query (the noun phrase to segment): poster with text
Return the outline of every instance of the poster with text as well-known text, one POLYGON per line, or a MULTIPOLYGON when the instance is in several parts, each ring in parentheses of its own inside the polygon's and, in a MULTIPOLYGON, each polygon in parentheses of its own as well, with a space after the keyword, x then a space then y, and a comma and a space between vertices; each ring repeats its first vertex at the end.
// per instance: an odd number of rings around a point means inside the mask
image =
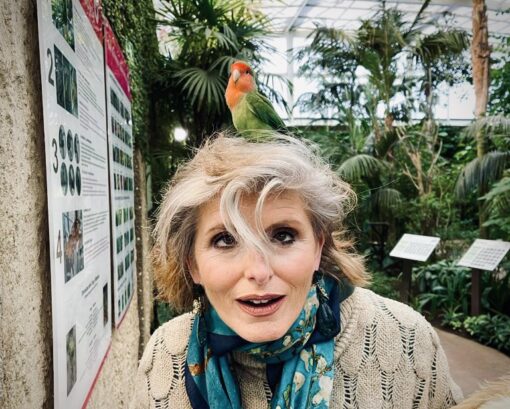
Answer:
POLYGON ((129 84, 129 70, 121 48, 107 20, 105 18, 104 27, 106 70, 106 84, 109 150, 110 154, 110 179, 112 250, 113 278, 113 310, 115 326, 119 326, 130 304, 134 292, 135 276, 135 234, 134 211, 134 185, 132 129, 131 110, 131 94, 129 84))
POLYGON ((54 408, 81 408, 85 406, 109 349, 111 341, 111 292, 110 219, 108 181, 108 153, 106 123, 104 59, 102 36, 102 18, 99 0, 37 0, 46 158, 51 272, 53 337, 54 385, 54 408))

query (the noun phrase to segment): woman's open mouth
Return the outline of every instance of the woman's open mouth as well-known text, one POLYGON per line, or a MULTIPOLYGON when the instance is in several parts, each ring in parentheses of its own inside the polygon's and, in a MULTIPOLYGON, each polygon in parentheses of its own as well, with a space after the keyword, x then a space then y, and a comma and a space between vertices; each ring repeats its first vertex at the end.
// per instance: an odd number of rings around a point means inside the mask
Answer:
POLYGON ((284 295, 267 294, 262 296, 245 296, 240 298, 236 300, 243 311, 253 316, 257 317, 270 315, 277 311, 282 304, 285 298, 284 295))

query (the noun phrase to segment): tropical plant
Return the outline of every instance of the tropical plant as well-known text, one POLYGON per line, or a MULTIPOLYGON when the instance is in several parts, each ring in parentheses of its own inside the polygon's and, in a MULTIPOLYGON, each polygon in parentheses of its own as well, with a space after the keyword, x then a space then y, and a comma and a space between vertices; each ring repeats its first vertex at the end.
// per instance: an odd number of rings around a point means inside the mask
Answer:
POLYGON ((443 311, 457 311, 459 308, 461 313, 468 314, 469 310, 471 271, 466 268, 456 266, 453 262, 441 261, 436 263, 414 269, 413 280, 418 292, 418 304, 420 311, 425 309, 433 315, 439 314, 443 311))
MULTIPOLYGON (((246 59, 257 73, 263 60, 262 55, 263 51, 272 51, 263 38, 268 35, 268 19, 244 0, 164 0, 159 14, 160 18, 159 24, 167 30, 169 44, 171 51, 158 85, 160 98, 171 98, 174 104, 173 108, 181 125, 188 131, 188 145, 199 146, 207 136, 231 123, 230 117, 224 98, 230 64, 236 59, 246 59)), ((263 92, 283 103, 283 98, 269 86, 275 77, 263 76, 259 71, 259 87, 263 92)))
POLYGON ((467 136, 476 138, 484 134, 484 142, 483 155, 479 156, 480 150, 479 142, 477 142, 477 157, 470 161, 463 169, 458 178, 455 189, 457 198, 464 199, 472 192, 476 190, 479 201, 479 216, 480 234, 481 238, 488 238, 488 230, 492 223, 487 224, 487 218, 491 211, 499 209, 493 206, 498 203, 497 198, 500 194, 505 198, 505 190, 499 186, 491 195, 487 196, 492 185, 502 178, 505 171, 510 165, 510 146, 509 142, 510 128, 510 119, 502 116, 483 116, 473 122, 467 130, 467 136))
MULTIPOLYGON (((510 94, 508 91, 510 88, 510 37, 499 38, 499 42, 495 45, 493 54, 494 62, 491 67, 490 77, 489 102, 489 106, 488 110, 491 115, 510 115, 510 94)), ((510 14, 508 10, 505 14, 510 14)))
POLYGON ((466 318, 463 324, 464 329, 473 337, 482 343, 496 348, 506 353, 510 353, 510 317, 500 314, 483 314, 481 315, 466 318))

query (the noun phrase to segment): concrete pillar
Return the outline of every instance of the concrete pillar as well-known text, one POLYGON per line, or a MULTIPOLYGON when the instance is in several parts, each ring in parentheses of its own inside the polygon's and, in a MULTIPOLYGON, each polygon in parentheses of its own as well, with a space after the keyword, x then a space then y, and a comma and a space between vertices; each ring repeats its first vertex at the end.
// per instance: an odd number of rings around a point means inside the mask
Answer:
POLYGON ((0 407, 5 409, 24 408, 53 408, 52 389, 52 359, 51 294, 48 240, 47 209, 43 128, 36 6, 36 2, 31 0, 21 0, 16 2, 2 1, 0 18, 0 238, 0 407))
MULTIPOLYGON (((0 8, 0 409, 40 408, 53 409, 52 323, 51 318, 51 278, 50 274, 43 124, 36 4, 35 0, 2 1, 0 8)), ((141 156, 137 155, 136 177, 138 188, 135 201, 137 224, 135 228, 140 238, 137 242, 137 270, 143 274, 137 277, 138 290, 120 328, 113 331, 111 348, 88 404, 88 408, 114 409, 127 407, 133 392, 133 383, 140 353, 149 335, 152 299, 152 283, 147 255, 149 247, 148 224, 146 217, 145 172, 141 156)))

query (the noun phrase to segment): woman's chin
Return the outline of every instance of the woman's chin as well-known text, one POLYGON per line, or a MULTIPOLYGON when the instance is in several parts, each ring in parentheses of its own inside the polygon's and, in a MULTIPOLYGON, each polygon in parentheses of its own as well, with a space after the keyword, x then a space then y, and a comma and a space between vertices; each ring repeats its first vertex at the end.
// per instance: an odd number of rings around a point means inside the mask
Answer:
POLYGON ((278 326, 268 324, 262 325, 258 325, 248 324, 243 328, 238 331, 236 331, 240 337, 252 343, 262 343, 274 341, 283 337, 288 329, 282 328, 278 328, 278 326))

